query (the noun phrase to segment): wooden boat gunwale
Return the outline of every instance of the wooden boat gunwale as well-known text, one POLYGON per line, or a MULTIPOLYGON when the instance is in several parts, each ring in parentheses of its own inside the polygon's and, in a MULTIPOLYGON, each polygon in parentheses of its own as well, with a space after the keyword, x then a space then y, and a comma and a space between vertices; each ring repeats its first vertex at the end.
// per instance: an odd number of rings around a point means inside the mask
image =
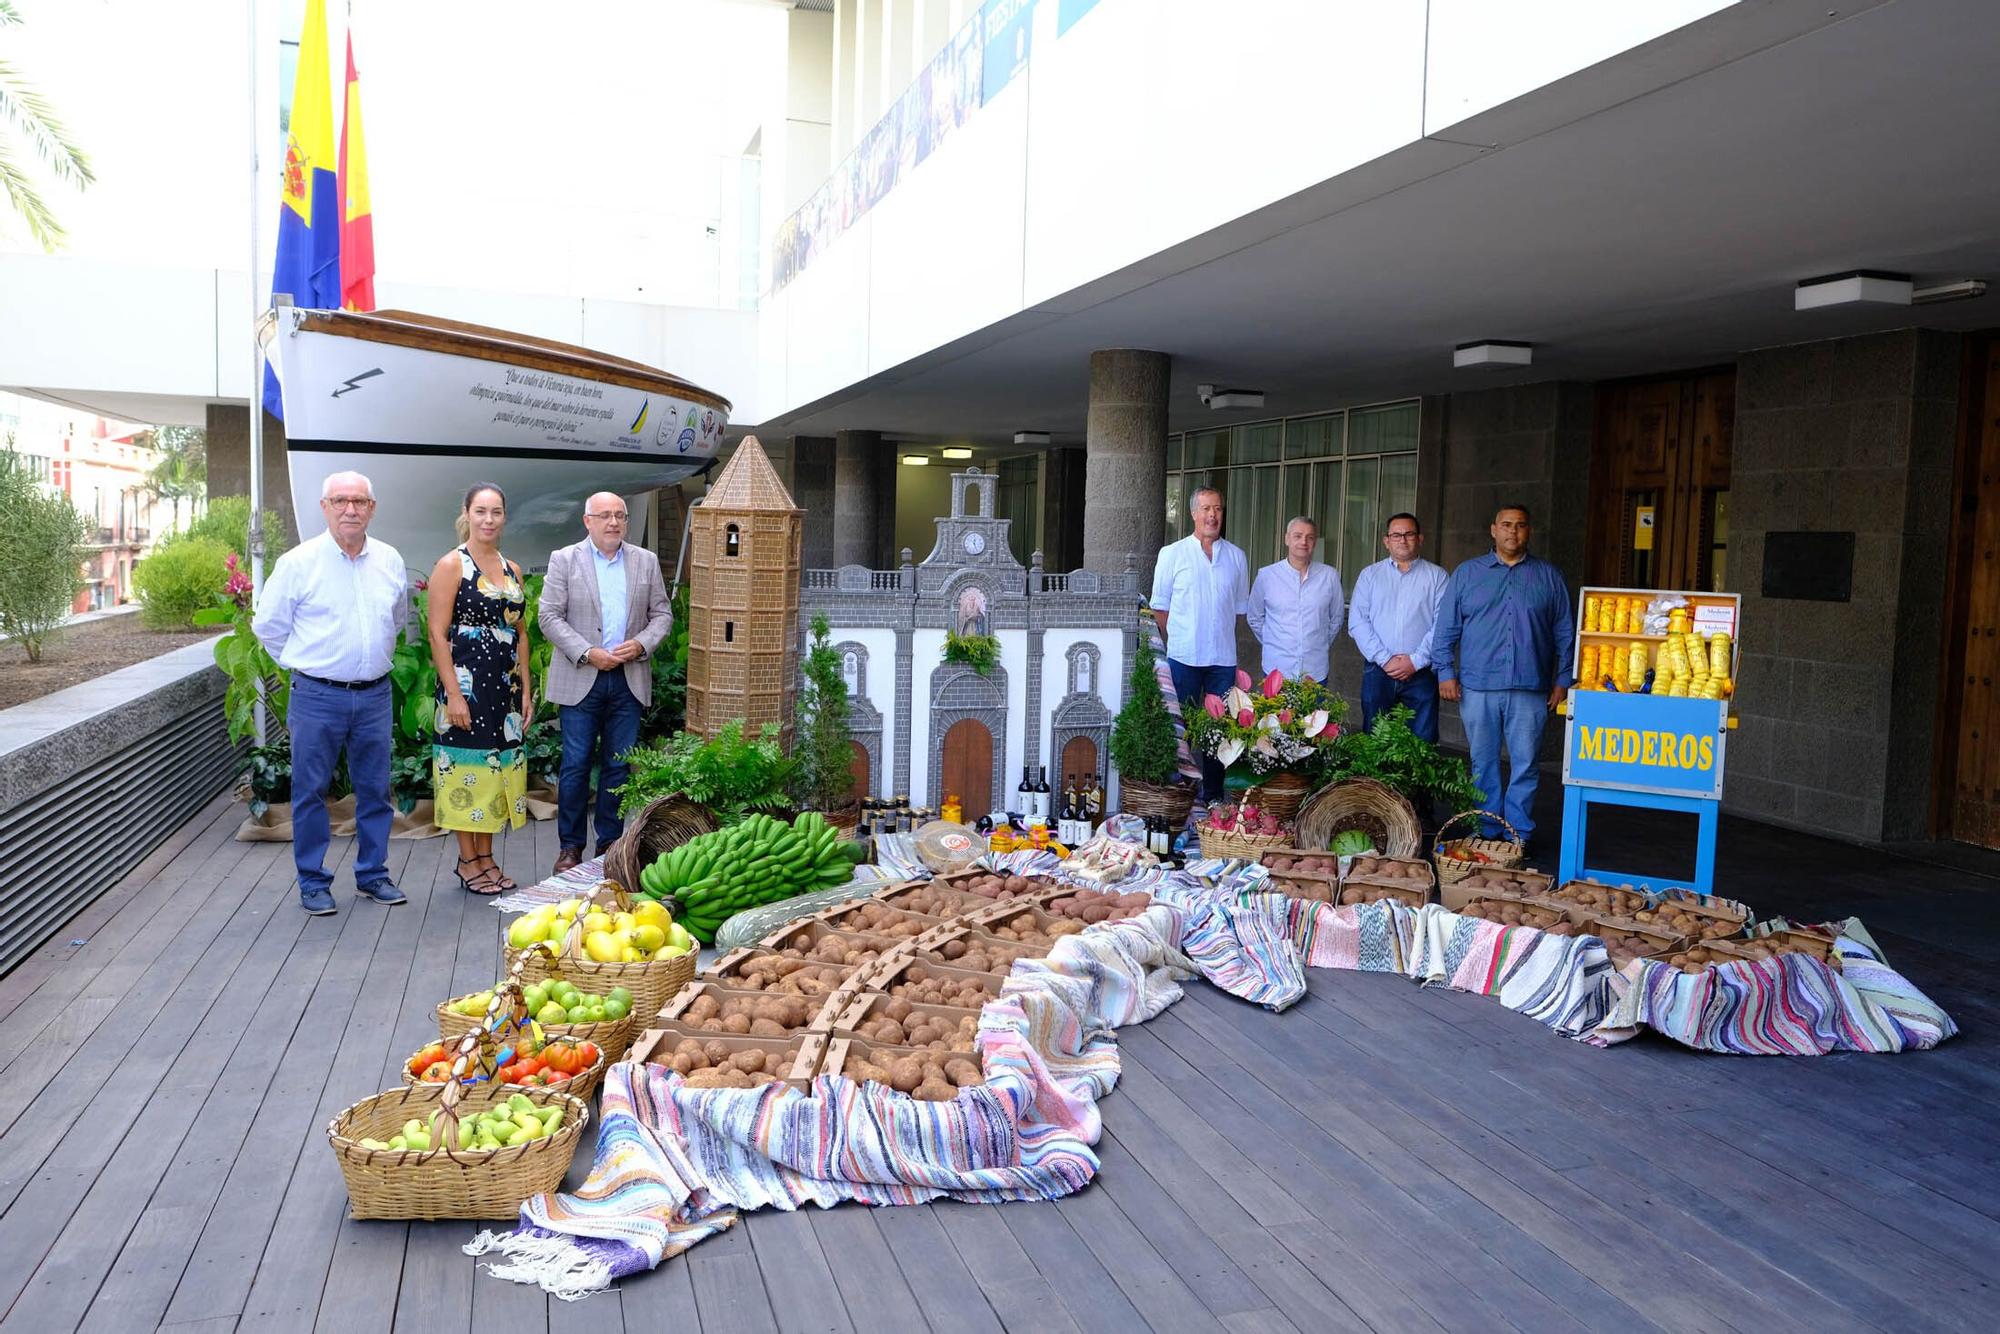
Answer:
POLYGON ((298 332, 312 332, 528 368, 666 394, 712 407, 727 415, 733 409, 728 399, 670 374, 644 364, 568 344, 402 310, 383 310, 374 312, 314 311, 302 315, 296 326, 298 332))

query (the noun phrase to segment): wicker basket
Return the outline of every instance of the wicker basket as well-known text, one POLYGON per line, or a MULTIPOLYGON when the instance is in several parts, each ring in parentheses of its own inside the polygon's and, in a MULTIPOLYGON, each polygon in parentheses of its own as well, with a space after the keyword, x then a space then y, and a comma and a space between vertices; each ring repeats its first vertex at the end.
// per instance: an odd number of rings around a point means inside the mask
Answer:
MULTIPOLYGON (((607 1064, 608 1052, 600 1047, 595 1061, 584 1070, 560 1084, 547 1087, 568 1093, 577 1098, 587 1100, 597 1089, 607 1064)), ((414 1086, 423 1084, 410 1069, 410 1061, 406 1058, 402 1068, 404 1084, 414 1086)), ((485 1052, 479 1070, 480 1074, 489 1076, 494 1072, 488 1068, 493 1052, 485 1052)), ((539 1086, 509 1084, 504 1086, 508 1091, 534 1092, 539 1086)), ((428 1087, 441 1087, 435 1084, 424 1084, 428 1087)))
MULTIPOLYGON (((541 1025, 544 1036, 549 1039, 566 1038, 595 1043, 614 1060, 620 1058, 651 1015, 641 1015, 636 991, 632 1007, 624 1019, 590 1023, 541 1025)), ((490 1057, 505 1040, 493 1031, 496 1026, 485 1019, 469 1017, 450 1011, 448 1001, 440 1004, 437 1010, 441 1039, 448 1044, 476 1030, 482 1031, 479 1040, 482 1056, 490 1057)))
POLYGON ((1273 775, 1249 791, 1243 799, 1261 810, 1268 812, 1280 821, 1289 823, 1295 819, 1301 806, 1314 790, 1311 783, 1304 775, 1287 772, 1273 775))
POLYGON ((1450 885, 1479 872, 1490 870, 1514 870, 1525 864, 1525 847, 1512 826, 1500 815, 1492 812, 1473 810, 1460 813, 1443 822, 1435 836, 1433 857, 1441 884, 1450 885), (1501 825, 1510 836, 1508 840, 1476 838, 1463 841, 1483 856, 1484 860, 1462 858, 1446 853, 1447 832, 1455 825, 1469 817, 1490 819, 1501 825))
POLYGON ((706 807, 678 795, 670 795, 653 800, 639 809, 627 822, 621 835, 604 854, 604 876, 621 885, 638 885, 641 871, 666 852, 704 833, 713 832, 720 828, 720 822, 706 807))
POLYGON ((1197 825, 1202 855, 1206 858, 1225 858, 1230 857, 1255 860, 1272 848, 1287 845, 1292 836, 1285 832, 1270 834, 1248 834, 1237 831, 1218 830, 1203 822, 1197 825))
POLYGON ((444 1084, 410 1084, 360 1100, 334 1117, 326 1132, 348 1187, 350 1216, 357 1219, 438 1219, 515 1220, 522 1200, 560 1188, 590 1113, 586 1102, 570 1093, 552 1088, 518 1088, 488 1084, 465 1086, 455 1081, 444 1084), (565 1119, 554 1134, 496 1150, 458 1151, 454 1128, 459 1113, 474 1113, 519 1092, 537 1106, 560 1105, 565 1119), (358 1140, 392 1138, 410 1118, 427 1121, 433 1111, 441 1111, 437 1148, 426 1151, 364 1149, 358 1140))
MULTIPOLYGON (((507 949, 509 968, 526 985, 552 978, 563 978, 582 989, 601 994, 613 986, 624 986, 633 996, 627 1027, 615 1044, 588 1033, 574 1033, 615 1049, 614 1060, 622 1056, 632 1037, 646 1028, 674 994, 694 979, 697 952, 636 962, 597 962, 581 952, 582 926, 586 910, 580 913, 558 949, 545 942, 523 950, 507 949)), ((629 908, 631 900, 618 883, 606 879, 588 894, 588 901, 611 912, 629 908)), ((557 1026, 565 1031, 576 1026, 557 1026)))
POLYGON ((1196 798, 1196 786, 1191 782, 1183 781, 1162 785, 1120 775, 1120 805, 1124 812, 1146 818, 1165 819, 1174 829, 1185 825, 1196 798))
POLYGON ((1422 826, 1411 803, 1389 786, 1372 779, 1350 779, 1325 786, 1306 799, 1297 816, 1297 846, 1303 849, 1331 849, 1334 838, 1344 830, 1359 829, 1368 833, 1376 850, 1383 855, 1410 858, 1423 856, 1422 826))

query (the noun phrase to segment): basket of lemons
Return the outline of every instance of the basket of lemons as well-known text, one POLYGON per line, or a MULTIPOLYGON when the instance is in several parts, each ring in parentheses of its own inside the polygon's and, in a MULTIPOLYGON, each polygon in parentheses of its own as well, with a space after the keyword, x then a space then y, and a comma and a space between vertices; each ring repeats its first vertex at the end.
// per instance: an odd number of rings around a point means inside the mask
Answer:
MULTIPOLYGON (((507 941, 510 968, 528 988, 544 984, 544 1005, 560 998, 550 989, 559 982, 582 994, 608 997, 621 992, 629 997, 630 1033, 644 1031, 665 1004, 694 977, 698 944, 659 901, 631 898, 616 882, 603 881, 587 897, 535 908, 510 924, 507 941)), ((540 1020, 539 1008, 531 1004, 528 1013, 540 1020)), ((625 1044, 621 1042, 615 1051, 622 1056, 625 1044)))

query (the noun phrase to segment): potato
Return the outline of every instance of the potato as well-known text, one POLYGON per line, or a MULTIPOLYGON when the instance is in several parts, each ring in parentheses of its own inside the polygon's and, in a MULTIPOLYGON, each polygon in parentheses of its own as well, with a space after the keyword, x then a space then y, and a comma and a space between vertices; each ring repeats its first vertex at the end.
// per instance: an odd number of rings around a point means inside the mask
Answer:
POLYGON ((698 1055, 691 1055, 685 1052, 680 1052, 675 1054, 669 1063, 670 1068, 683 1075, 688 1074, 699 1067, 701 1059, 698 1055))
POLYGON ((733 1035, 745 1035, 751 1031, 751 1020, 740 1013, 727 1016, 720 1020, 716 1025, 720 1030, 733 1035))
POLYGON ((892 1062, 889 1067, 889 1084, 899 1092, 911 1092, 923 1081, 924 1073, 921 1062, 916 1057, 903 1057, 892 1062))
POLYGON ((748 1022, 748 1031, 752 1036, 785 1037, 789 1036, 789 1030, 782 1025, 768 1018, 759 1018, 748 1022))
POLYGON ((732 1054, 729 1044, 719 1040, 710 1040, 704 1044, 703 1050, 705 1059, 709 1065, 721 1065, 728 1062, 732 1054))
POLYGON ((976 1063, 961 1057, 947 1061, 943 1066, 945 1077, 961 1088, 984 1084, 983 1072, 976 1063))

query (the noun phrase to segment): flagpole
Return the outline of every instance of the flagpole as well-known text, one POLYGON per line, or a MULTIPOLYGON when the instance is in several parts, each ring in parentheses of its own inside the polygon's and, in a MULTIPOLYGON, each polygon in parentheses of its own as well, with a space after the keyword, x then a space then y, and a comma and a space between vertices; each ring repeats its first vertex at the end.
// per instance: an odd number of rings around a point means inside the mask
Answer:
MULTIPOLYGON (((249 293, 252 374, 248 399, 249 435, 249 502, 248 541, 253 603, 260 597, 264 581, 265 537, 263 527, 263 426, 262 389, 265 373, 263 347, 257 335, 257 324, 263 312, 258 296, 259 242, 259 148, 260 142, 259 71, 261 52, 258 40, 257 0, 246 0, 249 56, 250 198, 248 283, 249 293)), ((263 688, 260 680, 254 716, 254 731, 257 745, 265 746, 267 722, 263 688)))

